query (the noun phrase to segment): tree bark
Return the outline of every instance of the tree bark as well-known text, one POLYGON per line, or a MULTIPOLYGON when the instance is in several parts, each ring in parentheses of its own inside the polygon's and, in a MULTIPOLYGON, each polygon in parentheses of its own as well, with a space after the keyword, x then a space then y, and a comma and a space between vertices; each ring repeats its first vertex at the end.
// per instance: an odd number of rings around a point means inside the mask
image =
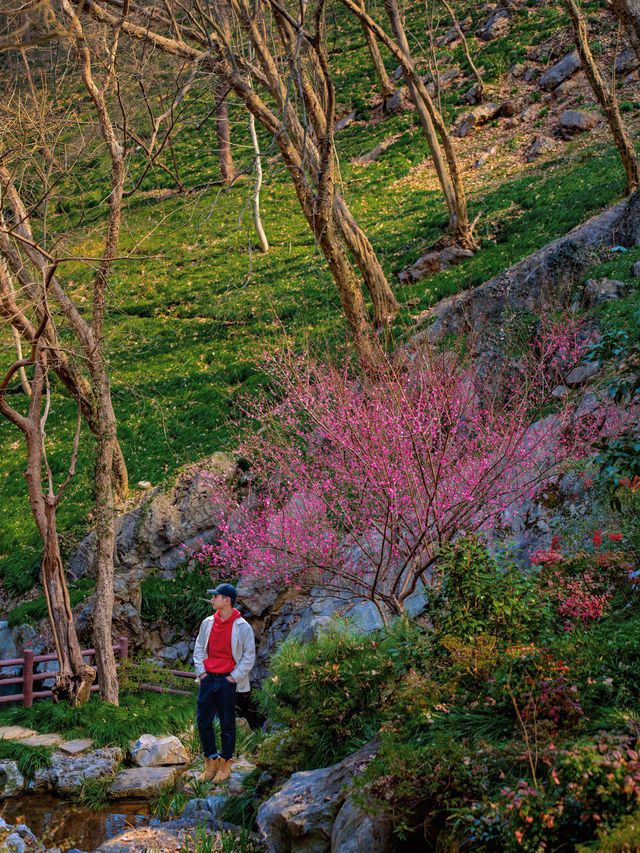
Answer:
POLYGON ((249 127, 253 150, 256 173, 252 202, 254 223, 259 240, 262 252, 266 254, 269 248, 268 241, 262 223, 260 211, 260 193, 262 185, 263 173, 257 134, 255 127, 255 118, 253 114, 249 112, 249 127))
POLYGON ((611 0, 611 5, 614 12, 622 24, 628 36, 630 43, 640 63, 640 0, 611 0))
POLYGON ((616 93, 606 85, 598 69, 589 46, 587 29, 584 17, 575 0, 562 0, 571 19, 576 47, 581 60, 582 67, 593 91, 604 113, 626 173, 626 192, 629 194, 637 188, 640 182, 640 166, 636 152, 620 113, 616 93))
POLYGON ((0 412, 20 428, 26 438, 27 468, 25 475, 30 506, 43 544, 42 579, 59 666, 52 689, 54 701, 67 699, 73 707, 87 702, 95 675, 94 670, 84 662, 77 636, 60 553, 56 522, 56 508, 74 470, 79 434, 77 430, 69 476, 57 495, 54 494, 51 474, 44 453, 44 427, 47 418, 48 402, 42 414, 43 393, 47 370, 46 353, 42 341, 45 319, 34 337, 31 357, 14 362, 0 384, 0 412), (36 363, 28 414, 25 418, 6 404, 5 390, 12 375, 22 366, 36 363), (49 479, 49 493, 45 494, 43 488, 43 466, 46 466, 49 479))
MULTIPOLYGON (((361 24, 367 47, 372 60, 376 77, 378 84, 378 88, 383 100, 383 106, 386 110, 388 102, 395 93, 395 88, 391 82, 387 73, 378 45, 377 41, 369 29, 363 24, 361 24)), ((365 9, 365 0, 358 0, 359 4, 364 11, 365 9)))
POLYGON ((402 68, 406 80, 411 83, 417 98, 426 107, 424 129, 444 196, 450 213, 450 226, 451 240, 459 245, 472 251, 477 251, 478 245, 474 238, 468 216, 465 191, 452 140, 442 117, 432 100, 421 78, 413 64, 395 0, 385 0, 385 7, 395 33, 403 40, 404 47, 400 44, 396 44, 378 24, 352 0, 340 0, 340 2, 365 24, 382 44, 395 56, 402 68), (442 147, 433 131, 434 127, 439 135, 442 147), (446 169, 443 163, 442 155, 443 151, 446 162, 446 169))
MULTIPOLYGON (((218 148, 218 156, 222 183, 227 186, 233 181, 235 173, 231 149, 228 101, 229 88, 222 79, 218 79, 215 88, 216 110, 216 132, 218 148)), ((229 40, 230 34, 227 0, 214 0, 214 13, 222 31, 229 40)))

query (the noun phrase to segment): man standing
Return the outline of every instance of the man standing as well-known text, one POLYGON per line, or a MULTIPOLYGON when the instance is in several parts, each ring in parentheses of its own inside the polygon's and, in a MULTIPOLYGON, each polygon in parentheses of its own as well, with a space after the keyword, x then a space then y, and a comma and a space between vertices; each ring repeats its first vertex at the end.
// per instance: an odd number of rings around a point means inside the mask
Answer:
POLYGON ((212 597, 212 603, 215 613, 201 623, 193 654, 196 675, 200 680, 196 719, 206 764, 204 773, 199 777, 200 781, 224 782, 230 775, 230 763, 235 747, 236 734, 235 715, 236 691, 243 693, 250 691, 249 674, 255 662, 255 641, 252 628, 234 607, 236 596, 236 588, 228 583, 223 583, 208 592, 212 597), (217 712, 220 721, 221 733, 221 746, 218 752, 212 723, 217 712))

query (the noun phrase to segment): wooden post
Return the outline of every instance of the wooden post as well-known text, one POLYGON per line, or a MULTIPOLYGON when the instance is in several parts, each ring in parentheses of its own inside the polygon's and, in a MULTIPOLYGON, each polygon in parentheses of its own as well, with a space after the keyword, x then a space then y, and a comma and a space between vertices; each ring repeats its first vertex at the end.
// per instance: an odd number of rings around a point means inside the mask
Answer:
POLYGON ((129 639, 125 636, 121 636, 119 639, 119 653, 121 661, 127 658, 128 656, 129 639))
POLYGON ((23 706, 27 708, 31 707, 33 703, 33 663, 34 653, 32 649, 25 649, 23 653, 23 706))

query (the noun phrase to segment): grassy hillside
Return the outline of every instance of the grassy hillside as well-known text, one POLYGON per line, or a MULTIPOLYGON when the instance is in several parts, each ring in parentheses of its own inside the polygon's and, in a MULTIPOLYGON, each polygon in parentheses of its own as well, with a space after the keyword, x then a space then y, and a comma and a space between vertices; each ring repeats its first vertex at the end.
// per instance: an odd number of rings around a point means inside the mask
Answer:
MULTIPOLYGON (((228 424, 238 394, 254 389, 259 379, 254 368, 264 350, 288 337, 301 346, 332 347, 346 339, 337 294, 323 259, 312 240, 271 140, 261 137, 262 150, 270 153, 262 199, 264 226, 272 248, 266 257, 257 252, 250 212, 251 175, 239 179, 227 193, 216 185, 215 133, 212 120, 204 121, 211 108, 211 92, 193 92, 189 122, 174 141, 175 160, 189 195, 176 195, 166 172, 152 171, 126 206, 121 254, 138 245, 138 259, 117 262, 111 279, 107 333, 119 433, 134 489, 139 479, 157 483, 184 464, 233 442, 228 424)), ((486 44, 469 38, 477 64, 483 67, 491 101, 521 96, 540 109, 526 122, 511 128, 502 117, 455 144, 463 164, 472 218, 479 214, 477 230, 482 250, 467 263, 397 291, 404 306, 393 333, 406 331, 420 312, 444 296, 480 283, 622 196, 624 175, 605 128, 558 146, 551 155, 527 165, 522 154, 537 133, 549 133, 557 123, 557 104, 543 104, 538 86, 507 73, 514 64, 525 62, 529 49, 555 41, 563 53, 571 47, 567 20, 556 7, 529 5, 518 13, 509 34, 486 44), (482 168, 475 167, 480 151, 496 148, 482 168)), ((448 218, 413 110, 381 119, 361 29, 336 6, 330 17, 329 40, 341 116, 356 107, 357 120, 337 135, 343 194, 369 236, 391 280, 442 234, 448 218), (350 161, 396 133, 400 137, 369 167, 353 166, 350 161)), ((4 420, 0 424, 0 581, 10 593, 24 594, 36 580, 40 546, 29 511, 24 481, 25 457, 20 434, 4 420)), ((57 207, 57 222, 67 227, 84 210, 83 222, 70 239, 78 253, 97 249, 108 179, 104 160, 97 155, 81 176, 72 198, 57 207)), ((59 511, 59 524, 67 552, 86 529, 92 489, 92 442, 86 428, 76 475, 59 511)), ((60 477, 68 463, 74 425, 74 402, 56 393, 48 427, 53 472, 60 477)), ((461 96, 472 83, 460 46, 439 51, 442 68, 457 66, 464 72, 443 95, 443 112, 450 122, 467 111, 461 96)), ((616 25, 589 2, 597 54, 608 64, 615 46, 616 25)), ((236 166, 251 162, 246 122, 238 104, 231 104, 236 166)), ((411 9, 407 23, 416 51, 427 41, 422 10, 411 9)), ((637 128, 637 80, 619 89, 630 125, 637 128)), ((81 294, 89 272, 80 268, 69 272, 76 294, 81 294)), ((461 2, 455 5, 461 19, 469 12, 478 24, 477 4, 461 2)), ((10 339, 5 329, 0 335, 3 365, 11 361, 10 339)), ((586 88, 576 95, 578 106, 593 108, 586 88)), ((448 30, 451 21, 441 20, 438 35, 448 30)))

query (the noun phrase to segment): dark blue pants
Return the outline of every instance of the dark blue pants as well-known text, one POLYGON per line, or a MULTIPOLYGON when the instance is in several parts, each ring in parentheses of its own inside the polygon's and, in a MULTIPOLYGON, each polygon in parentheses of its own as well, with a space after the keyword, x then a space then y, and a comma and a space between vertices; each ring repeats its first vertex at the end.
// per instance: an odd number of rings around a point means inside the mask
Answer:
POLYGON ((197 703, 196 720, 204 755, 208 758, 215 758, 219 756, 226 760, 230 759, 234 754, 236 736, 235 719, 236 685, 228 680, 226 675, 207 674, 200 682, 197 703), (221 744, 220 751, 217 750, 213 725, 213 720, 217 713, 221 729, 221 744))

